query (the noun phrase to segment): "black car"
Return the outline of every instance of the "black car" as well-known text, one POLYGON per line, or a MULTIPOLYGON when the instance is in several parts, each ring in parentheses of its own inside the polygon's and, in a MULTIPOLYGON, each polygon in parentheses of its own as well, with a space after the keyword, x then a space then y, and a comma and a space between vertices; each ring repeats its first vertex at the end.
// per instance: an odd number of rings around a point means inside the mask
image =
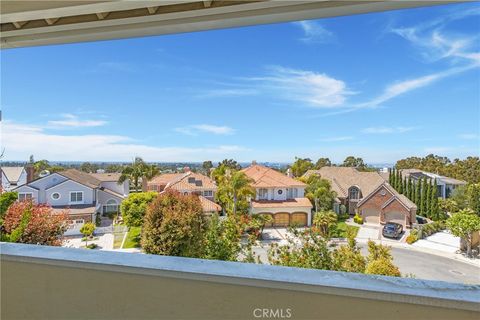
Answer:
POLYGON ((400 224, 391 222, 387 222, 389 223, 386 223, 384 227, 383 226, 382 235, 385 237, 394 238, 398 238, 401 234, 403 230, 403 226, 400 224))
POLYGON ((417 215, 416 217, 417 223, 418 224, 424 224, 428 223, 428 221, 425 217, 417 215))

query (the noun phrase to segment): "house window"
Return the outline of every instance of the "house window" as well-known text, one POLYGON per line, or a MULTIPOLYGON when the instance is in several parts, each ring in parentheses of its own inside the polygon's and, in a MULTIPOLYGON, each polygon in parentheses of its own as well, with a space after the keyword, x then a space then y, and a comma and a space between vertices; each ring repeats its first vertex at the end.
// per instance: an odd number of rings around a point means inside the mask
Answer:
POLYGON ((287 198, 290 199, 297 198, 298 196, 298 190, 295 188, 291 188, 287 189, 287 198))
POLYGON ((281 189, 276 192, 280 195, 284 194, 283 193, 283 189, 282 191, 281 189))
POLYGON ((79 203, 83 203, 83 192, 79 191, 73 191, 75 192, 70 192, 70 203, 72 204, 79 203))
POLYGON ((119 207, 117 201, 114 199, 109 199, 106 204, 106 205, 103 206, 103 211, 106 213, 118 212, 119 207))
POLYGON ((52 193, 51 197, 53 200, 57 200, 60 199, 60 194, 57 192, 53 193, 52 193))
POLYGON ((351 187, 349 190, 349 199, 359 199, 360 197, 360 190, 356 187, 351 187))
POLYGON ((268 189, 265 189, 263 188, 258 190, 258 198, 261 199, 266 200, 268 197, 268 189))
POLYGON ((19 193, 18 195, 18 199, 19 201, 32 200, 33 196, 33 194, 32 193, 22 192, 24 193, 19 193))
POLYGON ((213 191, 211 190, 205 190, 203 193, 204 196, 207 197, 213 197, 213 191))

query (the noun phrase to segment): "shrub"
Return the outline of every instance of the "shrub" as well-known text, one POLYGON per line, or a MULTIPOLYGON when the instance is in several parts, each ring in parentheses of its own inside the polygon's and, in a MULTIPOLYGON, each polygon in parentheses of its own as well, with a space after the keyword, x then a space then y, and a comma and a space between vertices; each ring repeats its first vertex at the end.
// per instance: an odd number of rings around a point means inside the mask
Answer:
POLYGON ((168 190, 163 193, 158 195, 148 207, 143 223, 141 244, 146 253, 190 257, 201 257, 203 252, 203 241, 206 225, 200 200, 197 195, 183 195, 176 191, 172 190, 168 190))
POLYGON ((101 225, 101 217, 99 213, 97 213, 96 216, 95 221, 95 225, 98 227, 102 226, 101 225))
POLYGON ((363 219, 357 212, 354 217, 354 222, 358 224, 363 224, 363 219))
POLYGON ((88 249, 95 249, 99 246, 98 245, 93 243, 88 245, 85 247, 88 249))
POLYGON ((157 192, 142 192, 138 193, 132 193, 122 202, 121 207, 121 211, 123 219, 126 225, 130 227, 136 226, 134 227, 142 226, 145 214, 148 206, 157 196, 157 192))
POLYGON ((418 236, 418 231, 414 229, 412 229, 408 237, 406 238, 406 242, 409 244, 411 244, 415 242, 419 239, 418 236))
POLYGON ((377 275, 392 276, 398 277, 402 276, 398 268, 393 264, 391 260, 390 260, 383 257, 378 259, 370 261, 367 265, 365 271, 366 274, 373 274, 377 275))

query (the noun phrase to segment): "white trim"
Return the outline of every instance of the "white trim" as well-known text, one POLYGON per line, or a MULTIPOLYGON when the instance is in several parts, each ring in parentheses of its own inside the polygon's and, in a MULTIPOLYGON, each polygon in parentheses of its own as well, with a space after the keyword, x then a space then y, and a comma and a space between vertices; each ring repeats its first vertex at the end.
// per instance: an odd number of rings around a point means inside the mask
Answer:
POLYGON ((12 190, 13 191, 18 188, 22 187, 27 186, 31 188, 34 188, 36 190, 40 190, 32 186, 28 186, 31 184, 35 183, 44 179, 50 177, 54 175, 61 176, 59 177, 66 178, 68 181, 68 178, 59 174, 56 172, 43 177, 40 177, 28 183, 18 187, 12 190))
POLYGON ((72 182, 90 189, 92 190, 97 189, 86 185, 86 184, 81 183, 74 180, 66 177, 59 174, 61 177, 66 178, 66 180, 52 186, 44 190, 47 191, 51 189, 55 188, 63 184, 68 182, 72 182))
POLYGON ((12 191, 19 192, 14 190, 16 190, 23 187, 27 187, 34 190, 38 192, 40 190, 27 184, 25 184, 20 186, 19 186, 11 190, 12 191))
POLYGON ((50 196, 52 200, 56 201, 61 199, 61 193, 57 192, 53 192, 50 196), (54 194, 58 194, 59 196, 56 200, 53 196, 54 194))
POLYGON ((69 204, 84 204, 84 192, 82 191, 70 191, 69 194, 69 204), (71 197, 72 193, 81 193, 82 195, 82 201, 78 201, 74 202, 71 201, 71 197))

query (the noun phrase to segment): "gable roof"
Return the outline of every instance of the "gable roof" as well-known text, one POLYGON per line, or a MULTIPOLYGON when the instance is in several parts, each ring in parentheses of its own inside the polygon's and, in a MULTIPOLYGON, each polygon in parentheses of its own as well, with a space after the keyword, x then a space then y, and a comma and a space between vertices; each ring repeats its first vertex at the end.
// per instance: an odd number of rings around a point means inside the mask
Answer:
POLYGON ((377 191, 383 187, 388 191, 389 191, 392 196, 392 197, 387 200, 382 206, 382 208, 384 208, 394 200, 398 200, 400 204, 401 204, 408 210, 412 209, 416 209, 418 207, 412 201, 402 194, 398 193, 389 183, 385 182, 380 185, 368 195, 358 202, 357 207, 358 208, 359 208, 374 195, 377 191))
POLYGON ((198 173, 190 172, 185 173, 176 173, 162 174, 153 178, 153 179, 148 182, 148 185, 161 185, 165 186, 165 189, 170 188, 180 191, 187 190, 215 190, 217 187, 214 181, 210 178, 204 175, 198 173))
POLYGON ((186 173, 164 173, 166 174, 161 174, 155 177, 149 181, 148 182, 149 185, 162 185, 166 186, 167 184, 172 182, 182 177, 186 173))
POLYGON ((199 196, 199 199, 201 203, 203 212, 218 212, 222 210, 222 207, 216 203, 202 196, 199 196))
POLYGON ((85 173, 76 169, 70 169, 62 171, 56 173, 63 176, 69 179, 89 187, 92 188, 96 188, 100 185, 101 181, 92 176, 91 174, 85 173))
POLYGON ((25 170, 24 167, 7 167, 3 166, 2 165, 1 170, 10 183, 17 183, 23 171, 25 170))
POLYGON ((353 186, 357 187, 361 190, 363 197, 366 197, 385 181, 379 173, 375 172, 363 172, 351 167, 323 167, 318 170, 308 170, 303 176, 307 178, 312 175, 318 175, 322 178, 331 181, 332 190, 337 193, 338 197, 346 198, 348 195, 348 189, 353 186))
POLYGON ((253 187, 258 188, 266 188, 279 187, 283 188, 287 187, 303 187, 307 185, 302 182, 289 177, 275 170, 261 165, 256 164, 248 167, 242 170, 248 177, 254 180, 253 187))
POLYGON ((121 173, 92 173, 88 175, 90 175, 98 180, 102 182, 117 182, 119 179, 121 175, 121 173))

